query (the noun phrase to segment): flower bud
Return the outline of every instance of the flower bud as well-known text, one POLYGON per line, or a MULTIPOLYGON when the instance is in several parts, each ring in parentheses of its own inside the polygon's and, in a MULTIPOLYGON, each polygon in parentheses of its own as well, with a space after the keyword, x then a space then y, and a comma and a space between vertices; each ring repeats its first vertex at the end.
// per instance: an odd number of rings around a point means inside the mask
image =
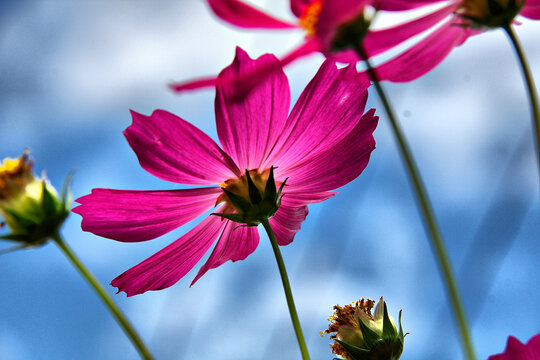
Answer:
POLYGON ((0 239, 22 242, 25 246, 33 246, 40 245, 56 233, 69 213, 70 195, 67 186, 71 176, 67 178, 62 191, 62 197, 60 201, 57 192, 44 175, 38 179, 32 172, 32 161, 28 159, 28 154, 25 150, 22 156, 16 159, 6 158, 0 165, 0 216, 3 220, 2 225, 7 225, 11 233, 0 236, 0 239))
POLYGON ((333 353, 343 359, 354 360, 395 360, 399 359, 403 350, 404 338, 401 322, 401 310, 399 317, 399 332, 393 320, 389 317, 386 304, 381 297, 375 308, 374 315, 370 314, 375 302, 372 300, 363 298, 359 301, 343 307, 338 305, 334 306, 335 314, 329 318, 330 324, 328 329, 321 332, 321 337, 325 334, 334 334, 329 337, 336 341, 331 345, 333 353))

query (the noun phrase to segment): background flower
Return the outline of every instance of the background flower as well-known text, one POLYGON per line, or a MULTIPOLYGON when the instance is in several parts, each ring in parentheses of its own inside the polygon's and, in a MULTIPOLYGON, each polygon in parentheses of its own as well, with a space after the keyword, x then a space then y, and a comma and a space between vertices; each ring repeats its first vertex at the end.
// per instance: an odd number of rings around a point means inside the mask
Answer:
POLYGON ((490 356, 488 360, 536 360, 540 359, 540 334, 539 334, 532 337, 526 344, 522 344, 519 340, 512 336, 509 336, 506 347, 504 353, 497 355, 490 356))
MULTIPOLYGON (((87 194, 91 187, 112 187, 122 189, 164 189, 172 187, 141 168, 121 132, 132 122, 126 109, 135 108, 145 115, 160 107, 182 115, 217 141, 212 104, 215 94, 213 89, 176 96, 164 86, 167 82, 217 73, 231 62, 237 44, 256 57, 271 50, 279 56, 303 41, 304 32, 242 32, 211 19, 204 1, 152 1, 36 1, 0 2, 0 89, 0 155, 17 157, 28 145, 40 169, 45 168, 52 184, 61 184, 69 170, 76 169, 73 187, 75 198, 87 194)), ((522 80, 503 32, 493 31, 470 39, 430 73, 408 84, 385 84, 413 147, 440 218, 473 327, 480 360, 502 351, 509 333, 524 341, 538 331, 539 276, 537 256, 539 249, 538 177, 527 125, 514 119, 529 116, 522 80), (521 294, 519 306, 508 306, 521 294)), ((309 218, 283 254, 295 286, 295 297, 310 350, 331 357, 327 339, 318 335, 327 325, 328 310, 336 303, 345 303, 366 293, 380 294, 382 283, 386 284, 385 297, 392 315, 404 308, 403 322, 410 333, 403 358, 419 360, 455 360, 461 356, 444 302, 444 295, 394 144, 383 119, 375 132, 378 147, 361 177, 340 189, 340 195, 311 208, 309 218), (432 342, 432 351, 426 352, 426 342, 432 342), (433 341, 435 328, 442 335, 433 341)), ((194 270, 167 291, 150 292, 142 296, 115 298, 160 360, 210 358, 218 352, 223 360, 293 358, 299 350, 295 340, 281 330, 290 326, 289 316, 263 311, 285 306, 271 247, 264 243, 244 261, 221 266, 188 290, 194 270), (227 334, 242 332, 243 342, 265 350, 257 355, 240 352, 227 334), (264 322, 267 332, 258 331, 264 322)), ((3 359, 71 359, 75 353, 80 360, 137 358, 136 352, 104 308, 53 245, 38 250, 0 256, 1 283, 4 296, 0 296, 0 349, 3 359)), ((62 233, 103 284, 188 231, 187 225, 154 241, 125 244, 81 232, 79 216, 69 216, 62 233)), ((287 66, 293 104, 324 59, 316 54, 287 66)), ((531 60, 540 57, 540 22, 525 20, 517 29, 536 77, 540 78, 540 63, 531 60)), ((287 1, 252 0, 253 4, 281 18, 292 18, 287 1)), ((368 100, 368 107, 380 107, 375 95, 368 100)))

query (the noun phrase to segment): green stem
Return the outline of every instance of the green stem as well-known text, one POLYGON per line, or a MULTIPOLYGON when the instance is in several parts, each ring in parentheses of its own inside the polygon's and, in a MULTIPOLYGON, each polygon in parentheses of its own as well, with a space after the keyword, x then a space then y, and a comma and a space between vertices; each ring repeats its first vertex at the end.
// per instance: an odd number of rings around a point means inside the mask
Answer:
POLYGON ((529 97, 531 105, 533 126, 536 134, 534 135, 536 147, 536 153, 539 172, 540 170, 540 108, 538 102, 538 96, 536 92, 536 89, 533 78, 524 53, 516 34, 510 24, 504 28, 505 32, 507 33, 513 45, 519 60, 524 77, 527 85, 529 97))
POLYGON ((80 273, 87 281, 105 304, 125 333, 129 338, 139 353, 142 359, 149 360, 154 359, 135 330, 122 312, 114 302, 102 286, 90 272, 82 263, 62 238, 60 234, 57 233, 53 235, 53 239, 62 251, 80 273))
POLYGON ((397 140, 400 152, 404 160, 409 177, 412 184, 424 222, 424 227, 432 248, 435 253, 435 257, 441 271, 442 279, 451 302, 460 333, 465 357, 470 360, 475 360, 475 355, 464 310, 463 309, 458 290, 453 273, 435 217, 426 191, 411 152, 400 127, 397 121, 393 110, 378 79, 378 77, 371 65, 362 46, 358 45, 355 49, 359 55, 366 63, 368 73, 378 93, 390 121, 393 132, 397 140))
POLYGON ((292 293, 286 270, 282 256, 273 231, 267 219, 262 222, 262 223, 267 233, 271 243, 279 270, 288 306, 291 319, 295 332, 303 360, 308 360, 310 359, 301 328, 298 316, 294 302, 292 293))

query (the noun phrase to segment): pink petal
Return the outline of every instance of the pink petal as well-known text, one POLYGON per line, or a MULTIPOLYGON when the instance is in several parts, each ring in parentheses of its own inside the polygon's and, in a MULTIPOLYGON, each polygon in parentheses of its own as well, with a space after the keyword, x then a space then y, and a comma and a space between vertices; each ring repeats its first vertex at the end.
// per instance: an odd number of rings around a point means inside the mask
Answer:
POLYGON ((247 28, 296 28, 297 25, 288 23, 274 18, 255 8, 237 0, 207 0, 211 8, 216 15, 222 19, 236 26, 247 28))
POLYGON ((129 296, 140 294, 150 290, 160 290, 171 286, 177 282, 193 268, 211 246, 214 241, 225 226, 227 222, 215 216, 210 216, 183 236, 174 242, 142 262, 120 275, 111 282, 112 286, 117 287, 119 292, 124 291, 129 296))
POLYGON ((453 13, 458 4, 452 3, 451 4, 417 19, 389 28, 378 30, 370 31, 364 40, 363 45, 369 57, 379 54, 430 28, 435 25, 446 17, 453 13))
POLYGON ((342 186, 359 176, 368 163, 370 155, 375 147, 375 142, 372 134, 376 127, 379 118, 374 115, 375 110, 371 109, 361 118, 353 129, 345 134, 341 141, 330 148, 323 142, 320 147, 326 150, 309 156, 289 168, 282 169, 280 173, 288 174, 289 178, 287 183, 292 190, 306 192, 318 192, 332 190, 342 186))
POLYGON ((206 87, 210 87, 215 86, 216 82, 216 77, 210 77, 208 78, 203 78, 186 82, 174 83, 170 84, 169 86, 172 90, 176 92, 180 92, 203 88, 206 87))
MULTIPOLYGON (((219 79, 220 84, 224 87, 238 87, 247 92, 254 85, 258 82, 263 80, 267 75, 277 70, 281 70, 282 67, 299 58, 321 50, 321 46, 318 40, 314 38, 306 41, 283 57, 280 62, 269 62, 265 64, 260 64, 251 71, 243 74, 238 74, 230 76, 221 76, 219 79)), ((215 86, 218 81, 217 77, 209 77, 189 81, 170 84, 169 87, 176 92, 182 92, 206 87, 215 86)))
POLYGON ((540 0, 525 0, 525 3, 520 13, 520 15, 521 15, 528 18, 536 20, 540 20, 540 0))
POLYGON ((291 206, 284 196, 281 206, 273 217, 268 220, 276 237, 277 243, 282 246, 288 245, 292 242, 297 231, 300 230, 301 224, 304 221, 308 214, 308 210, 307 206, 291 206))
POLYGON ((215 184, 220 183, 239 174, 239 170, 227 154, 221 150, 211 138, 196 127, 171 113, 161 110, 157 110, 149 117, 132 111, 133 124, 124 131, 125 136, 137 156, 142 167, 152 174, 162 179, 183 184, 215 184))
POLYGON ((309 155, 314 155, 323 151, 341 141, 345 134, 352 130, 362 115, 367 99, 367 88, 370 82, 344 80, 357 72, 353 67, 338 70, 333 62, 325 61, 315 76, 304 90, 290 114, 285 127, 272 154, 262 167, 275 166, 277 171, 287 176, 282 170, 302 160, 309 155))
POLYGON ((296 192, 293 188, 292 190, 286 186, 284 192, 284 199, 286 196, 287 204, 291 206, 296 207, 308 204, 316 203, 324 201, 334 196, 336 194, 332 192, 308 193, 296 192))
POLYGON ((308 6, 312 3, 319 0, 291 0, 290 4, 291 8, 291 10, 296 17, 300 17, 303 15, 305 11, 307 6, 308 6))
POLYGON ((379 10, 392 11, 397 11, 408 10, 427 5, 436 3, 441 2, 447 0, 373 0, 373 6, 379 10))
POLYGON ((246 227, 231 221, 227 221, 228 223, 213 251, 209 258, 199 271, 197 275, 190 285, 191 286, 197 282, 200 277, 204 275, 207 271, 218 267, 229 260, 234 261, 243 260, 257 248, 259 241, 259 237, 257 227, 246 227))
POLYGON ((93 189, 91 194, 82 197, 76 200, 81 205, 71 210, 83 217, 81 226, 84 231, 88 231, 97 235, 120 241, 129 242, 144 241, 158 237, 177 228, 198 217, 213 206, 221 192, 220 187, 164 191, 138 191, 103 189, 93 189))
MULTIPOLYGON (((423 75, 432 69, 442 61, 454 47, 459 45, 465 41, 470 34, 468 29, 457 25, 451 22, 447 22, 442 26, 424 39, 405 52, 376 68, 377 74, 380 80, 387 80, 395 82, 404 82, 411 81, 423 75)), ((362 77, 367 79, 367 74, 364 73, 362 77)))
POLYGON ((264 55, 253 61, 242 49, 238 48, 234 62, 222 71, 218 78, 215 107, 218 136, 224 149, 235 161, 241 169, 257 169, 271 150, 281 133, 286 120, 290 102, 290 92, 286 76, 281 68, 279 60, 272 55, 264 55), (246 91, 245 87, 240 89, 230 84, 220 82, 221 78, 242 76, 244 74, 254 73, 257 68, 268 68, 275 67, 275 71, 267 74, 246 91))
POLYGON ((540 333, 531 338, 526 345, 522 344, 519 340, 512 336, 509 336, 506 348, 504 353, 496 355, 490 356, 488 360, 540 360, 540 333))

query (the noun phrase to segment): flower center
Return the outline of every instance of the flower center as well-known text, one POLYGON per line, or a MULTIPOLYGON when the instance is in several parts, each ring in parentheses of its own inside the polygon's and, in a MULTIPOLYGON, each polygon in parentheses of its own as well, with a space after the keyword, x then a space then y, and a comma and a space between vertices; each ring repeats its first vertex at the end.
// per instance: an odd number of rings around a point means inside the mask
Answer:
POLYGON ((32 166, 32 162, 27 160, 29 159, 26 153, 17 159, 5 158, 0 165, 0 201, 12 198, 25 188, 26 184, 30 182, 33 178, 31 170, 32 166))
POLYGON ((322 0, 316 0, 306 7, 303 14, 299 17, 301 27, 306 30, 307 36, 311 36, 315 35, 318 21, 319 14, 321 10, 322 6, 322 0))
POLYGON ((491 28, 507 26, 519 12, 524 2, 523 0, 464 0, 456 11, 457 15, 465 19, 468 24, 474 27, 486 27, 491 28))
POLYGON ((271 168, 260 172, 258 169, 254 170, 246 170, 246 174, 234 179, 227 180, 224 184, 220 184, 223 192, 217 199, 216 203, 227 202, 223 213, 212 213, 212 215, 218 216, 242 224, 249 226, 255 226, 275 215, 281 203, 282 191, 287 179, 282 183, 278 191, 274 177, 273 165, 271 168))
MULTIPOLYGON (((246 199, 249 199, 249 187, 246 173, 239 178, 231 179, 226 180, 223 184, 220 184, 221 187, 229 191, 246 199)), ((249 174, 254 184, 261 193, 264 194, 265 187, 269 177, 270 169, 267 169, 259 173, 259 169, 253 169, 249 170, 249 174)), ((227 204, 234 207, 234 206, 226 194, 222 193, 217 200, 216 204, 223 202, 227 202, 227 204)))

